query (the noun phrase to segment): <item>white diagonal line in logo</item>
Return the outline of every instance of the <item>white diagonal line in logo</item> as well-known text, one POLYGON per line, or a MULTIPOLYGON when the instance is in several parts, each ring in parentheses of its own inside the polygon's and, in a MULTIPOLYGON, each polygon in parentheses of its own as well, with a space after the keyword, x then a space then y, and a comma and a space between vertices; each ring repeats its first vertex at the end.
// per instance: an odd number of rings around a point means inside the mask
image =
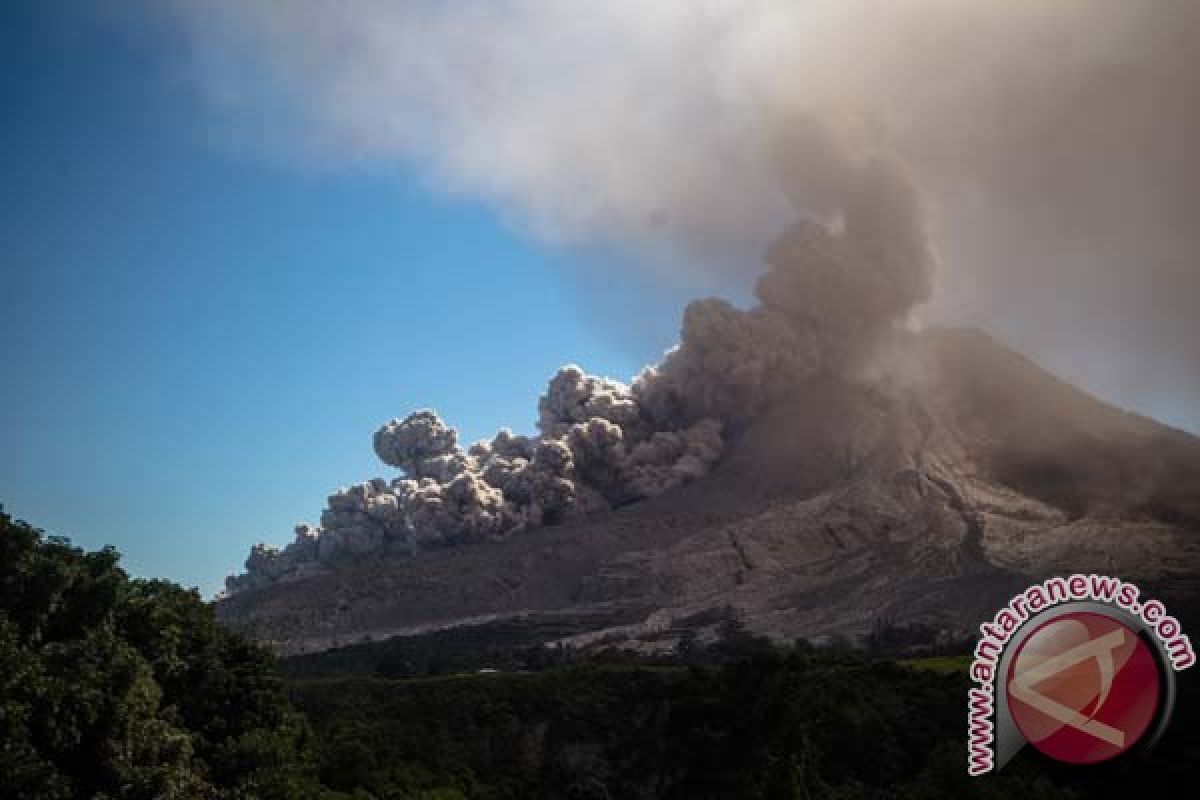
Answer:
POLYGON ((1066 669, 1090 658, 1095 658, 1101 671, 1102 687, 1093 715, 1097 713, 1109 693, 1114 675, 1112 651, 1124 644, 1125 634, 1124 629, 1119 628, 1103 636, 1083 643, 1046 660, 1036 666, 1018 673, 1009 684, 1010 693, 1023 702, 1057 721, 1117 747, 1124 747, 1124 732, 1100 722, 1062 704, 1033 689, 1036 684, 1066 669))

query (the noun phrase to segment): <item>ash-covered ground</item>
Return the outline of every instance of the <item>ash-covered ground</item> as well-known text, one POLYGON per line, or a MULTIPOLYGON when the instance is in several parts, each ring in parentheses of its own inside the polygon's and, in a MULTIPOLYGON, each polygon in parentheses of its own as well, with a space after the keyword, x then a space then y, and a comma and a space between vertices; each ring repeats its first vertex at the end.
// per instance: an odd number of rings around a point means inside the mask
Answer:
POLYGON ((496 202, 548 243, 598 243, 635 256, 663 256, 682 269, 741 281, 766 249, 752 309, 704 298, 685 309, 679 345, 627 384, 564 366, 540 398, 538 432, 464 445, 448 423, 427 409, 382 425, 373 442, 381 461, 399 471, 333 493, 318 526, 302 525, 286 547, 256 546, 219 606, 225 618, 289 649, 328 647, 333 641, 519 614, 561 614, 580 620, 580 645, 617 637, 657 647, 713 608, 731 608, 753 629, 779 638, 861 632, 880 619, 969 628, 1028 579, 1054 571, 1099 570, 1189 594, 1200 575, 1200 439, 1099 401, 975 330, 922 327, 917 317, 977 322, 1115 398, 1179 400, 1195 394, 1196 197, 1194 4, 1065 3, 1058 6, 830 3, 820 11, 785 2, 664 5, 661 16, 646 16, 643 3, 608 3, 583 25, 558 4, 524 0, 471 14, 415 9, 227 19, 303 94, 354 100, 310 109, 318 128, 371 154, 427 162, 434 180, 496 202))

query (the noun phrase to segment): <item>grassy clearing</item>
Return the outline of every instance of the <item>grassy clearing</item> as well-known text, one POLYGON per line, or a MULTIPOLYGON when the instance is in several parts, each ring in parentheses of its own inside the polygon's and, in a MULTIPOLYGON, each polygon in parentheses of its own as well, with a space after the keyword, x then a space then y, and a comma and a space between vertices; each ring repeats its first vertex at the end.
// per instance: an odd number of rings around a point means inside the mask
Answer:
POLYGON ((901 665, 913 669, 934 672, 940 674, 964 673, 968 671, 971 661, 971 655, 960 655, 958 656, 937 656, 913 659, 904 659, 896 662, 901 665))

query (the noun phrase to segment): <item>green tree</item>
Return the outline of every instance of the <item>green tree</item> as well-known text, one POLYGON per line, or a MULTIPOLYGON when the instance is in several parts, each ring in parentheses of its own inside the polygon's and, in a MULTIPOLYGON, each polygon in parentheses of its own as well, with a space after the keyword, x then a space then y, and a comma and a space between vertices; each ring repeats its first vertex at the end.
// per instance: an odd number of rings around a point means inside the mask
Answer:
POLYGON ((0 768, 6 795, 16 798, 188 798, 303 798, 317 795, 306 725, 291 709, 271 654, 221 627, 198 594, 163 581, 132 580, 119 566, 119 555, 110 548, 87 553, 58 537, 49 537, 0 511, 0 768))

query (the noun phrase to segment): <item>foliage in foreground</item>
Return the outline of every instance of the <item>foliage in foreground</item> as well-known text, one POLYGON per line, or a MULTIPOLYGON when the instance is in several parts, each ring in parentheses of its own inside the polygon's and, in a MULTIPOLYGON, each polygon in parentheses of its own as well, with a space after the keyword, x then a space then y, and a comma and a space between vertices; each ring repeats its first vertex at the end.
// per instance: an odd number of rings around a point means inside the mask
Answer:
POLYGON ((966 676, 945 658, 898 663, 837 649, 778 648, 731 625, 716 648, 682 647, 673 662, 610 654, 605 662, 546 663, 544 671, 386 678, 386 672, 433 671, 471 654, 465 646, 447 663, 441 645, 425 654, 412 642, 378 651, 404 659, 377 663, 372 650, 336 655, 328 665, 312 658, 305 668, 341 676, 283 683, 271 654, 220 627, 198 594, 161 581, 131 580, 118 566, 114 550, 87 553, 0 514, 0 798, 36 799, 359 800, 600 800, 759 800, 993 798, 1117 797, 1186 785, 1200 759, 1196 677, 1183 672, 1175 723, 1151 759, 1075 771, 1046 763, 1026 752, 1001 773, 981 780, 966 777, 964 746, 966 676), (366 664, 376 675, 351 675, 346 670, 366 664))
POLYGON ((1027 749, 1000 773, 981 778, 967 777, 965 743, 967 678, 962 659, 934 658, 897 662, 847 650, 776 646, 738 635, 721 646, 734 654, 714 665, 711 650, 700 665, 682 666, 628 655, 624 663, 584 661, 539 672, 497 672, 388 679, 379 675, 293 680, 291 693, 317 733, 321 779, 329 786, 378 798, 498 798, 750 800, 1013 798, 1124 797, 1186 784, 1200 763, 1200 741, 1193 734, 1200 721, 1200 674, 1181 673, 1175 720, 1160 745, 1149 756, 1084 768, 1051 763, 1027 749))
POLYGON ((328 785, 345 790, 365 790, 377 797, 413 797, 438 788, 446 798, 652 798, 721 799, 1006 797, 1061 798, 1077 796, 1042 776, 1025 763, 992 780, 974 782, 965 775, 965 755, 960 744, 963 715, 959 678, 845 657, 798 653, 755 658, 716 668, 621 667, 585 665, 539 673, 450 676, 399 681, 374 678, 312 680, 293 685, 294 699, 308 714, 322 742, 321 776, 328 785))
POLYGON ((270 653, 219 626, 198 593, 163 581, 131 580, 120 567, 114 549, 87 552, 0 513, 0 797, 58 800, 73 798, 304 798, 314 793, 307 728, 288 704, 284 685, 270 653))

